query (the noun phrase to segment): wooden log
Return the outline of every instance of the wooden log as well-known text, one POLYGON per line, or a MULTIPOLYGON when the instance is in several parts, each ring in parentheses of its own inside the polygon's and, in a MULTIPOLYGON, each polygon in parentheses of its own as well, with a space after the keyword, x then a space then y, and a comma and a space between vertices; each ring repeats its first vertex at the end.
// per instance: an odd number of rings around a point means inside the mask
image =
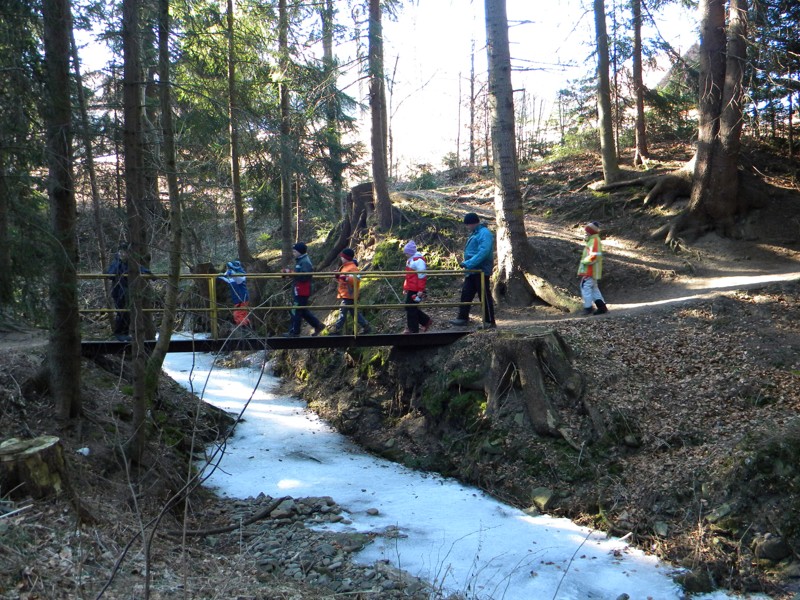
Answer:
POLYGON ((59 495, 69 488, 62 446, 58 437, 52 436, 42 436, 36 438, 23 440, 11 438, 0 443, 0 494, 14 496, 30 496, 34 498, 42 498, 59 495))

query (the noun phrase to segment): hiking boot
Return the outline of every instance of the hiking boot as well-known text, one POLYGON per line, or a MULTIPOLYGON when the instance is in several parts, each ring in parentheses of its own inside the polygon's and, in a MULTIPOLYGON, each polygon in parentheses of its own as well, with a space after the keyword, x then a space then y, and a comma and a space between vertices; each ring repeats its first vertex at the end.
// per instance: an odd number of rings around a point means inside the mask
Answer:
POLYGON ((312 337, 316 337, 320 335, 324 330, 324 326, 318 326, 320 327, 315 327, 313 332, 311 335, 312 337))
POLYGON ((591 315, 593 314, 593 310, 590 306, 589 308, 583 308, 583 310, 582 314, 586 316, 591 315))
POLYGON ((283 332, 282 337, 292 338, 299 337, 300 334, 298 333, 293 332, 289 331, 289 332, 284 333, 283 332))
POLYGON ((484 321, 482 327, 482 329, 493 329, 497 327, 496 323, 492 322, 484 321))
POLYGON ((426 332, 432 327, 433 323, 433 319, 432 319, 425 325, 420 327, 421 332, 426 332))
POLYGON ((450 320, 449 323, 456 326, 464 326, 469 324, 469 319, 455 318, 457 319, 450 320))
POLYGON ((416 333, 416 332, 411 331, 409 328, 406 328, 402 333, 405 335, 416 333))
POLYGON ((594 303, 597 305, 597 309, 595 310, 593 314, 596 315, 601 315, 609 312, 607 307, 604 301, 599 300, 594 303))

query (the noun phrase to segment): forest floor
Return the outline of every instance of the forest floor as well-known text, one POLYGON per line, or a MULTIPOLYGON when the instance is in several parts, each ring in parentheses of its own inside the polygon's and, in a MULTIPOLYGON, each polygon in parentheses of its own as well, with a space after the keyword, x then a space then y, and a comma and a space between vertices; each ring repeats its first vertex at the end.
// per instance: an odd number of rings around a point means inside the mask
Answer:
MULTIPOLYGON (((628 187, 613 194, 594 194, 587 185, 601 177, 596 157, 582 156, 553 162, 523 174, 528 231, 543 270, 555 284, 576 296, 576 270, 584 221, 599 220, 603 228, 607 259, 601 288, 611 311, 602 317, 577 317, 540 304, 518 310, 498 305, 498 330, 556 329, 575 352, 575 364, 588 380, 587 395, 627 425, 625 440, 602 465, 608 470, 570 480, 556 472, 545 483, 562 494, 553 511, 618 534, 633 532, 637 545, 687 567, 716 564, 714 583, 747 591, 767 591, 775 599, 793 599, 800 590, 800 525, 798 521, 800 426, 800 189, 790 169, 765 158, 756 165, 773 190, 742 227, 743 239, 723 239, 714 234, 670 248, 648 234, 683 207, 641 208, 642 189, 628 187), (790 541, 787 555, 771 562, 750 549, 767 534, 790 541), (705 515, 727 509, 748 523, 749 533, 720 523, 728 513, 712 522, 696 518, 698 505, 705 515)), ((158 534, 149 549, 138 539, 178 487, 175 475, 187 467, 166 439, 153 448, 151 469, 135 485, 114 452, 128 419, 124 406, 130 391, 123 372, 85 362, 84 425, 64 430, 57 423, 46 393, 25 384, 40 367, 47 335, 34 330, 0 325, 0 429, 4 437, 61 436, 73 487, 94 522, 78 524, 70 499, 46 501, 0 498, 0 599, 93 598, 110 582, 102 598, 141 598, 148 564, 152 570, 152 598, 333 599, 335 592, 294 581, 285 573, 266 569, 239 533, 182 539, 158 534), (88 457, 77 451, 89 447, 88 457)), ((473 209, 492 221, 492 186, 486 179, 460 176, 432 192, 414 192, 412 199, 459 214, 473 209)), ((183 506, 196 528, 228 522, 229 515, 259 504, 249 500, 238 504, 203 494, 183 506)), ((506 482, 526 480, 521 465, 487 460, 469 479, 502 498, 519 503, 506 482)), ((164 383, 159 401, 165 409, 191 405, 178 387, 164 383)), ((394 433, 410 454, 424 452, 424 443, 408 439, 407 431, 394 433)), ((162 516, 164 529, 180 529, 183 514, 173 510, 162 516)), ((194 415, 184 407, 186 429, 194 415)), ((580 421, 569 416, 579 438, 580 421)), ((305 535, 303 527, 292 530, 297 539, 305 535)), ((364 593, 361 598, 391 597, 364 593)))

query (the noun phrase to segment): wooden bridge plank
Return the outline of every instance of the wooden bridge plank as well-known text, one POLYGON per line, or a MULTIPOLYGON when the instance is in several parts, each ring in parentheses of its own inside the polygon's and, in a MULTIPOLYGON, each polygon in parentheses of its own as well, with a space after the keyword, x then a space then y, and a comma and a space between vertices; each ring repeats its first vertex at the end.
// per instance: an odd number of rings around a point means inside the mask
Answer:
MULTIPOLYGON (((266 349, 309 349, 388 346, 407 348, 431 347, 451 344, 471 332, 468 330, 411 334, 370 334, 355 336, 303 336, 290 338, 286 337, 211 339, 176 339, 170 341, 169 352, 201 352, 254 351, 266 349)), ((131 343, 112 340, 86 340, 81 343, 82 354, 87 357, 108 354, 122 354, 131 350, 131 343)), ((151 351, 156 342, 148 339, 145 343, 145 351, 151 351)))

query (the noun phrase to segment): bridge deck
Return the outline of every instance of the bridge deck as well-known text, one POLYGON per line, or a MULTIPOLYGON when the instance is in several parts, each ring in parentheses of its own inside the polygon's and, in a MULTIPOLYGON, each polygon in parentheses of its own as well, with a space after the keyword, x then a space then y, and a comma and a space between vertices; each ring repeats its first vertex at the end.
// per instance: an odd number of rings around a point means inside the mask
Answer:
MULTIPOLYGON (((411 334, 377 334, 326 336, 275 337, 214 339, 175 339, 170 341, 169 352, 190 352, 253 351, 267 349, 309 349, 390 346, 405 348, 431 347, 451 344, 471 332, 468 330, 411 334)), ((88 357, 106 354, 120 354, 130 351, 131 343, 112 340, 86 340, 81 343, 82 354, 88 357)), ((145 350, 152 350, 156 342, 148 339, 145 343, 145 350)))

